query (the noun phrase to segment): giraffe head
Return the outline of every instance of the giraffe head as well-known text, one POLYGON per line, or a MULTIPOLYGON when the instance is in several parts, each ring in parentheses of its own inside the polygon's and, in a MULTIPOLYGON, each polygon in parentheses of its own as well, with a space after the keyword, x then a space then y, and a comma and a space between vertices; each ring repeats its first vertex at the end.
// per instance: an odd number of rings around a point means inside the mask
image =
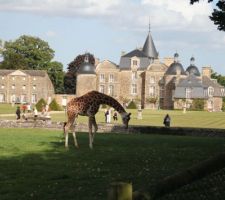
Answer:
POLYGON ((122 116, 123 125, 124 123, 126 130, 128 127, 128 126, 130 118, 131 113, 125 113, 127 112, 124 113, 120 116, 122 116))

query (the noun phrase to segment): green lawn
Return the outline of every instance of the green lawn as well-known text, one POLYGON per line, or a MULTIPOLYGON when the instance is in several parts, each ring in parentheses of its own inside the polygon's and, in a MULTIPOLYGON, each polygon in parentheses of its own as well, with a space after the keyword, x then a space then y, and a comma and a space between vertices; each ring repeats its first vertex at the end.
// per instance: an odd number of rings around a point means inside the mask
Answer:
POLYGON ((58 131, 35 129, 5 129, 1 128, 0 133, 0 200, 26 200, 30 199, 45 200, 105 200, 107 196, 107 190, 111 182, 118 181, 132 182, 135 191, 157 181, 166 176, 171 175, 180 170, 186 168, 203 160, 217 153, 225 150, 225 139, 221 138, 212 138, 169 136, 151 135, 117 134, 97 134, 93 150, 88 149, 88 135, 85 133, 78 133, 78 141, 80 145, 80 149, 75 149, 72 145, 72 137, 70 137, 70 149, 66 150, 63 143, 62 132, 58 131))
MULTIPOLYGON (((189 111, 185 114, 181 111, 155 110, 157 111, 151 110, 143 110, 143 119, 141 120, 137 119, 137 110, 127 110, 127 111, 132 113, 131 118, 130 124, 137 125, 163 126, 163 120, 164 116, 168 113, 171 117, 171 126, 174 127, 193 127, 216 128, 220 128, 225 129, 225 113, 223 112, 215 112, 193 111, 189 111)), ((59 114, 52 114, 52 120, 55 121, 66 121, 66 116, 63 112, 59 114)), ((101 110, 97 113, 96 118, 98 123, 104 123, 104 114, 103 110, 101 110)), ((87 117, 79 116, 78 121, 78 122, 87 123, 87 117)), ((122 124, 120 116, 118 122, 113 122, 111 123, 115 123, 122 124)))

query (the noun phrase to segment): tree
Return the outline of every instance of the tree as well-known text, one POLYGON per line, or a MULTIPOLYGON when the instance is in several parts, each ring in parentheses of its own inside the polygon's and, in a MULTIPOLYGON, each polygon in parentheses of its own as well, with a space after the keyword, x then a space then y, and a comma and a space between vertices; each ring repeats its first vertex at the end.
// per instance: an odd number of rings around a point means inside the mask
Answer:
MULTIPOLYGON (((212 13, 212 14, 213 15, 208 17, 214 22, 214 24, 218 26, 218 30, 223 31, 225 31, 225 0, 219 0, 216 4, 216 5, 218 8, 219 9, 214 9, 212 13)), ((197 2, 199 2, 199 0, 190 0, 190 3, 193 4, 197 2)), ((212 0, 208 0, 209 3, 214 1, 212 0)))
POLYGON ((0 53, 3 59, 0 63, 0 69, 13 69, 36 70, 47 70, 49 76, 54 86, 56 93, 63 93, 64 90, 63 85, 63 78, 64 74, 63 69, 63 65, 59 62, 51 60, 54 58, 54 50, 49 47, 48 43, 44 41, 37 37, 23 35, 14 41, 7 41, 3 44, 0 40, 0 53))
POLYGON ((217 79, 217 82, 221 85, 225 87, 225 76, 223 76, 219 74, 218 74, 215 72, 213 72, 211 76, 213 79, 217 79))
POLYGON ((48 64, 50 63, 54 56, 54 51, 49 47, 48 43, 44 41, 37 37, 35 37, 23 35, 14 41, 6 41, 4 45, 4 48, 2 52, 3 60, 1 64, 1 68, 10 69, 30 69, 41 70, 46 69, 48 68, 48 64), (14 60, 19 59, 17 62, 14 60), (12 58, 17 58, 15 59, 12 58))
POLYGON ((61 94, 59 93, 64 93, 64 87, 63 83, 64 81, 64 77, 65 73, 63 71, 63 67, 62 63, 56 61, 52 61, 54 62, 49 63, 48 70, 47 69, 48 73, 48 74, 54 86, 55 90, 56 93, 61 94))
POLYGON ((89 53, 84 53, 86 54, 79 55, 71 62, 68 65, 68 71, 65 75, 64 80, 64 89, 67 94, 75 94, 76 92, 76 73, 79 68, 80 65, 84 62, 85 58, 85 56, 88 56, 88 62, 92 64, 93 66, 95 63, 95 59, 93 55, 89 53))

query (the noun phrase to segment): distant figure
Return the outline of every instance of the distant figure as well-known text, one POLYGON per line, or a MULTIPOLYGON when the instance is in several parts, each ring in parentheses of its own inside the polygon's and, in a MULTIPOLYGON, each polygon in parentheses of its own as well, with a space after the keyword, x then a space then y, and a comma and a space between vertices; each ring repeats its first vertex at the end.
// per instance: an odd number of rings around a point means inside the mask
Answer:
POLYGON ((18 121, 20 118, 21 111, 19 106, 18 106, 16 111, 17 119, 18 121))
POLYGON ((22 108, 23 113, 25 113, 27 108, 28 107, 24 104, 23 103, 22 108))
POLYGON ((114 111, 113 116, 113 120, 116 121, 118 120, 117 115, 117 111, 114 111))
POLYGON ((105 110, 105 122, 107 123, 108 116, 109 114, 109 110, 107 110, 109 109, 105 110))
POLYGON ((38 112, 36 108, 36 106, 33 110, 34 118, 36 120, 38 116, 38 112))
POLYGON ((27 109, 28 113, 31 113, 31 105, 29 104, 27 104, 27 109))
POLYGON ((171 118, 170 117, 168 113, 164 118, 163 124, 164 122, 165 127, 170 127, 171 118))

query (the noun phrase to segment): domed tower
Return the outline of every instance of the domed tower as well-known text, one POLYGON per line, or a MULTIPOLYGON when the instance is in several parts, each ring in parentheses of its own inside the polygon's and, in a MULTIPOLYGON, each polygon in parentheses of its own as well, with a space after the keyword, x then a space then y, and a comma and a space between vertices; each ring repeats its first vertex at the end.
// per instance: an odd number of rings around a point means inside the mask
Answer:
POLYGON ((163 99, 164 104, 164 106, 163 104, 164 109, 173 109, 174 107, 173 97, 176 86, 181 78, 185 76, 186 76, 186 74, 182 65, 179 61, 179 55, 180 54, 176 53, 174 55, 174 61, 168 68, 164 76, 164 101, 163 99))
POLYGON ((188 66, 187 70, 186 68, 186 73, 187 75, 191 75, 200 76, 200 73, 198 69, 195 65, 195 58, 193 57, 191 57, 190 62, 190 66, 188 66))
POLYGON ((77 73, 77 79, 76 90, 76 94, 77 96, 81 96, 85 94, 90 91, 95 90, 96 90, 96 79, 95 66, 90 63, 89 60, 89 56, 86 52, 84 62, 80 65, 78 70, 77 73))
POLYGON ((179 55, 180 54, 176 53, 174 55, 174 61, 168 68, 165 74, 166 75, 186 75, 183 67, 181 63, 179 63, 179 55))

